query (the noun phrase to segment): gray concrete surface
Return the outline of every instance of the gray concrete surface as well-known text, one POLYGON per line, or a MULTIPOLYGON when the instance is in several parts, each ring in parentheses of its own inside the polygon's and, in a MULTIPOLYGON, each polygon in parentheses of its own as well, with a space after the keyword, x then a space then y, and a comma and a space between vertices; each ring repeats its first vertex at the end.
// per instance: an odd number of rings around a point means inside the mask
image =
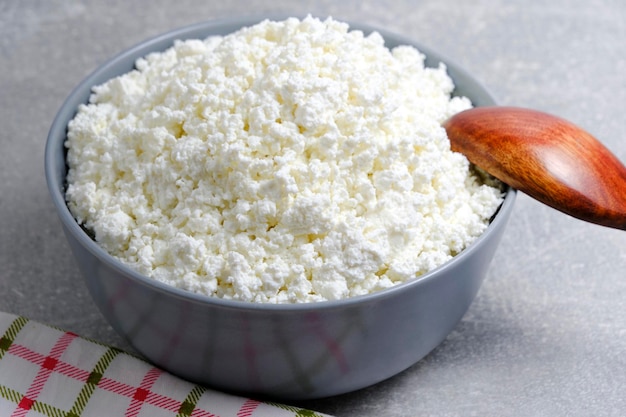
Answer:
MULTIPOLYGON (((368 23, 406 35, 447 55, 481 79, 503 104, 530 107, 560 115, 589 130, 606 144, 622 161, 626 161, 626 3, 621 0, 422 0, 270 1, 257 0, 216 2, 194 0, 158 1, 0 0, 0 309, 71 330, 103 342, 130 349, 107 324, 91 302, 66 243, 48 195, 43 174, 43 151, 48 128, 57 110, 74 85, 108 57, 150 36, 198 21, 241 14, 306 13, 368 23)), ((470 311, 444 343, 422 361, 394 378, 359 392, 306 403, 309 407, 339 416, 626 416, 626 233, 574 220, 521 195, 511 222, 486 281, 470 311)))

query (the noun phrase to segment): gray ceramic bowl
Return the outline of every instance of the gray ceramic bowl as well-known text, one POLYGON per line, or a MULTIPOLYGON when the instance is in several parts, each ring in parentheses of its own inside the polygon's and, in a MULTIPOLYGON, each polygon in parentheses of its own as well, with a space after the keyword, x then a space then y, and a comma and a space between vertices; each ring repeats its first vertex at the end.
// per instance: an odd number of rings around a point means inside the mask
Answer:
MULTIPOLYGON (((258 18, 214 21, 182 28, 139 44, 108 61, 80 83, 62 106, 50 130, 45 153, 45 170, 50 192, 71 248, 95 303, 112 326, 149 360, 161 367, 184 378, 220 389, 284 399, 304 399, 336 395, 365 387, 391 377, 417 362, 443 341, 462 317, 475 297, 498 244, 514 204, 515 190, 507 190, 505 201, 485 233, 467 249, 443 266, 414 280, 375 294, 339 301, 294 305, 264 305, 210 298, 167 286, 133 271, 106 253, 79 227, 65 204, 64 193, 66 170, 64 145, 67 124, 73 117, 79 104, 87 102, 92 87, 132 69, 136 59, 151 52, 166 50, 176 39, 203 38, 212 34, 225 34, 258 22, 258 18)), ((449 72, 457 86, 456 94, 468 96, 477 105, 492 105, 494 101, 487 91, 462 69, 425 47, 383 30, 379 30, 390 47, 400 44, 413 44, 427 55, 427 65, 434 66, 442 61, 447 63, 449 72)), ((355 24, 351 28, 370 32, 373 28, 355 24)))

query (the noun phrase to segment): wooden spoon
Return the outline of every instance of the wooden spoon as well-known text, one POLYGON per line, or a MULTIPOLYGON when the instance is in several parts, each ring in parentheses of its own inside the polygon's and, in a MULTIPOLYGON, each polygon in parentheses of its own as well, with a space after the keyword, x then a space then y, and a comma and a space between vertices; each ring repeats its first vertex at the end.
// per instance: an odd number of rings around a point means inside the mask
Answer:
POLYGON ((444 123, 453 150, 464 154, 471 162, 507 184, 554 208, 579 219, 609 227, 626 230, 626 168, 611 152, 589 133, 565 120, 539 111, 512 107, 479 107, 456 114, 444 123))

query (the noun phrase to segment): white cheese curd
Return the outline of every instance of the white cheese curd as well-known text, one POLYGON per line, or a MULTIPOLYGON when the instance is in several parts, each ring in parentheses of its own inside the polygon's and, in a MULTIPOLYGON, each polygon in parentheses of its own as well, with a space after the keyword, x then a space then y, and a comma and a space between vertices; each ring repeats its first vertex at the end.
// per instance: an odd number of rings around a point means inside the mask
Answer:
POLYGON ((294 303, 341 299, 379 291, 428 272, 453 257, 479 236, 502 201, 501 189, 484 184, 473 172, 465 156, 452 152, 442 122, 455 113, 472 106, 466 98, 450 97, 454 87, 444 65, 425 69, 423 55, 413 47, 401 46, 389 51, 379 33, 366 35, 330 18, 323 21, 309 16, 301 20, 265 21, 225 36, 175 42, 171 49, 137 60, 135 70, 94 88, 89 104, 83 105, 69 125, 67 142, 68 184, 66 199, 71 212, 105 250, 142 274, 186 290, 217 297, 263 303, 294 303))

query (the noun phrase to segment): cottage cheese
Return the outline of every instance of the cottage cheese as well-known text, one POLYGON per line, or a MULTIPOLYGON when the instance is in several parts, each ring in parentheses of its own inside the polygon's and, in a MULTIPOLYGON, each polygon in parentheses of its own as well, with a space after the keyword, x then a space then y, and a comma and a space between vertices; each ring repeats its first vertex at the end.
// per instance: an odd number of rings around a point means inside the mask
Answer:
POLYGON ((456 255, 481 234, 503 198, 499 189, 480 182, 464 156, 451 152, 442 121, 471 105, 466 98, 450 98, 453 84, 444 67, 424 68, 424 56, 413 47, 401 46, 389 51, 379 34, 366 35, 332 19, 322 21, 308 16, 304 20, 266 21, 223 37, 176 42, 170 49, 137 60, 135 70, 94 88, 89 104, 81 106, 68 128, 68 174, 67 203, 78 222, 94 233, 95 239, 104 249, 139 272, 176 287, 211 296, 256 302, 289 303, 334 300, 376 292, 428 272, 456 255))

